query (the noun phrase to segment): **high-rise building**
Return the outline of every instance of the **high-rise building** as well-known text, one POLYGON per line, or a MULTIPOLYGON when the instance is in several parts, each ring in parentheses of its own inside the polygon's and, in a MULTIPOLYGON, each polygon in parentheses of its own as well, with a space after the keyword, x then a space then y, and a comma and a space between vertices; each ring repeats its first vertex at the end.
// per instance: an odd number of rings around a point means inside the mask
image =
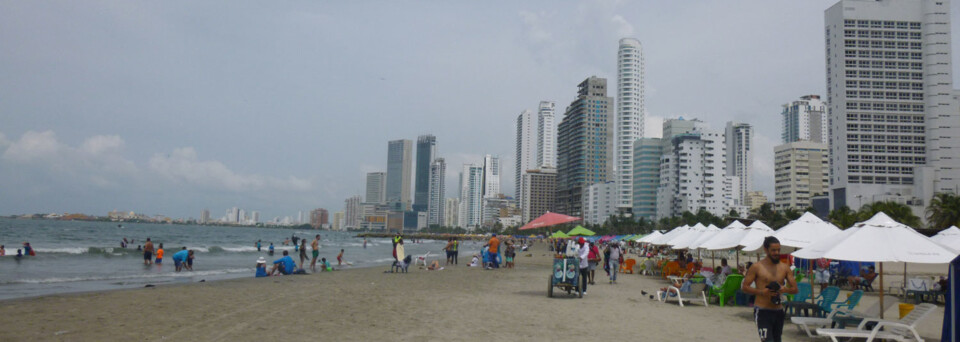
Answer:
POLYGON ((557 212, 573 216, 582 216, 582 192, 588 185, 609 180, 613 172, 614 156, 613 120, 610 116, 614 100, 607 96, 607 79, 591 76, 579 84, 578 96, 567 108, 563 119, 558 127, 557 212))
POLYGON ((555 211, 556 193, 556 169, 543 167, 542 169, 530 170, 523 175, 524 179, 522 183, 525 188, 523 192, 524 196, 520 201, 520 207, 522 214, 522 222, 527 223, 549 211, 555 211))
POLYGON ((327 210, 323 208, 317 208, 309 212, 309 224, 315 229, 319 229, 328 224, 329 214, 327 210))
POLYGON ((648 220, 655 220, 657 217, 657 190, 659 186, 660 178, 660 159, 663 154, 663 141, 659 138, 642 138, 634 142, 634 164, 633 171, 634 175, 633 180, 634 184, 633 195, 633 216, 637 218, 644 218, 648 220))
POLYGON ((634 181, 633 163, 634 151, 634 142, 644 136, 644 59, 641 44, 636 38, 624 38, 619 40, 618 61, 618 85, 615 138, 616 142, 615 161, 615 171, 618 188, 616 194, 617 200, 615 204, 616 208, 632 208, 634 181))
POLYGON ((824 144, 828 144, 828 120, 825 102, 821 101, 819 95, 806 95, 795 101, 783 105, 782 118, 782 142, 787 143, 798 141, 812 141, 824 144))
POLYGON ((791 209, 804 209, 811 206, 812 197, 829 193, 829 151, 827 145, 818 142, 806 141, 797 141, 775 147, 775 210, 791 209))
POLYGON ((201 214, 200 218, 200 222, 201 224, 205 224, 210 222, 210 213, 209 209, 204 209, 201 214))
POLYGON ((534 168, 538 158, 537 153, 538 126, 537 119, 532 111, 524 110, 517 116, 516 129, 516 146, 515 173, 515 190, 516 198, 521 199, 523 196, 522 174, 528 170, 534 168))
POLYGON ((344 228, 345 214, 343 211, 338 211, 333 214, 331 225, 331 229, 336 231, 340 231, 345 230, 344 228))
POLYGON ((260 213, 257 211, 252 211, 250 221, 255 224, 260 222, 260 213))
POLYGON ((735 194, 734 198, 737 205, 743 205, 746 194, 752 190, 752 157, 753 159, 752 144, 753 133, 751 124, 731 122, 727 122, 725 133, 726 143, 726 175, 738 178, 738 189, 735 189, 735 194))
POLYGON ((537 157, 536 168, 556 168, 556 142, 557 130, 555 122, 555 102, 551 101, 541 101, 538 108, 537 137, 537 157))
POLYGON ((485 167, 473 164, 464 164, 460 176, 460 180, 459 184, 460 188, 459 219, 458 226, 470 230, 476 228, 481 224, 482 216, 482 208, 484 168, 485 167))
POLYGON ((698 120, 671 119, 664 122, 663 143, 660 167, 660 177, 657 198, 657 218, 678 216, 687 211, 695 213, 702 209, 718 216, 725 216, 734 205, 733 190, 737 182, 737 177, 726 176, 726 152, 724 134, 718 131, 711 130, 702 122, 698 120))
POLYGON ((412 142, 409 140, 396 140, 388 142, 388 163, 386 189, 386 200, 393 210, 405 211, 410 208, 412 156, 412 142))
MULTIPOLYGON (((750 191, 745 197, 745 202, 744 207, 748 208, 752 212, 758 210, 763 204, 767 203, 768 199, 765 194, 761 191, 750 191)), ((744 212, 738 212, 742 217, 746 217, 748 213, 744 212)))
POLYGON ((584 194, 584 221, 589 224, 602 224, 606 222, 610 216, 617 213, 618 193, 618 184, 612 181, 601 183, 595 183, 588 186, 584 194))
POLYGON ((825 11, 827 106, 830 124, 830 173, 831 203, 833 210, 845 206, 857 210, 863 205, 876 201, 897 201, 909 205, 918 216, 925 217, 923 210, 935 192, 956 192, 960 185, 960 111, 954 98, 952 79, 950 0, 913 0, 891 1, 842 0, 825 11))
POLYGON ((365 202, 368 203, 386 204, 386 172, 372 172, 367 174, 366 179, 366 191, 365 202))
POLYGON ((428 212, 430 177, 430 168, 436 156, 436 137, 432 135, 422 135, 418 137, 417 145, 416 166, 416 181, 413 207, 413 211, 424 212, 428 212))
POLYGON ((483 185, 482 194, 484 198, 490 198, 497 197, 501 194, 500 185, 500 169, 499 156, 493 156, 488 154, 484 157, 483 172, 483 185))
POLYGON ((360 228, 363 216, 361 205, 361 201, 360 196, 354 196, 345 200, 344 221, 344 229, 356 229, 360 228))
POLYGON ((453 198, 445 198, 444 212, 445 210, 444 216, 443 227, 459 227, 459 207, 460 199, 455 197, 453 198))
POLYGON ((445 223, 444 218, 445 212, 444 204, 445 206, 444 196, 446 191, 445 184, 445 174, 446 166, 444 158, 436 158, 432 163, 430 169, 428 212, 427 225, 442 225, 445 223))

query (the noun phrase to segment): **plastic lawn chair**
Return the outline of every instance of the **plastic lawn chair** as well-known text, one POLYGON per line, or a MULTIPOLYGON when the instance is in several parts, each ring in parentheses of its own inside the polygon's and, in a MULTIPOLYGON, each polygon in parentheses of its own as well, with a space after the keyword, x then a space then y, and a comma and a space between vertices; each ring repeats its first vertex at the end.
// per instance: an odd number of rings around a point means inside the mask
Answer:
POLYGON ((812 298, 811 284, 807 283, 798 283, 798 293, 794 295, 788 295, 790 300, 783 303, 786 312, 792 316, 795 315, 798 308, 804 306, 804 304, 811 305, 813 304, 806 301, 812 298))
POLYGON ((628 273, 633 274, 633 268, 636 264, 636 260, 631 258, 631 259, 624 260, 626 261, 620 267, 620 272, 623 273, 628 273))
POLYGON ((923 341, 916 329, 917 324, 935 310, 938 306, 928 303, 918 305, 908 314, 904 317, 898 320, 885 320, 877 318, 867 318, 863 319, 857 329, 816 329, 818 335, 829 337, 833 342, 838 342, 838 337, 855 338, 865 338, 867 342, 873 341, 876 339, 906 341, 923 341), (867 329, 866 326, 871 323, 875 324, 872 329, 867 329))
POLYGON ((726 278, 723 284, 719 287, 715 286, 710 288, 710 296, 717 296, 721 307, 726 305, 725 303, 733 299, 736 294, 736 291, 740 289, 744 276, 737 274, 729 274, 726 278))
POLYGON ((799 330, 804 332, 810 337, 818 337, 815 333, 816 328, 826 328, 840 321, 845 320, 853 321, 858 323, 866 318, 873 318, 878 317, 881 311, 885 311, 899 302, 898 298, 891 296, 884 296, 884 307, 881 309, 879 300, 865 310, 860 312, 838 308, 831 312, 826 318, 810 317, 791 317, 791 322, 796 325, 799 330))
POLYGON ((863 295, 864 291, 862 290, 856 290, 849 294, 846 300, 841 302, 834 302, 829 305, 834 308, 830 311, 840 308, 845 308, 848 310, 853 310, 858 304, 863 295))

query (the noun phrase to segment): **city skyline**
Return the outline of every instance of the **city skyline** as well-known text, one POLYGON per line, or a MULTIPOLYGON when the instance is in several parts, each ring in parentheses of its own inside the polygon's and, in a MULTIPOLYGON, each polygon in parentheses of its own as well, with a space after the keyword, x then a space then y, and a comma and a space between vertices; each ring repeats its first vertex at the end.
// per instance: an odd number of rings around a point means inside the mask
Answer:
MULTIPOLYGON (((505 4, 495 10, 481 8, 475 19, 458 16, 469 4, 423 7, 391 5, 362 13, 385 21, 369 28, 349 23, 362 6, 351 4, 310 4, 298 9, 273 4, 247 8, 190 5, 89 3, 65 13, 45 11, 45 6, 32 3, 0 4, 0 57, 0 90, 8 96, 0 105, 0 188, 5 189, 0 214, 59 212, 105 213, 113 209, 195 218, 202 208, 259 208, 262 217, 275 217, 310 208, 341 209, 345 198, 364 194, 366 172, 385 171, 383 144, 393 139, 411 139, 427 131, 442 142, 442 154, 450 168, 481 161, 485 154, 501 155, 501 170, 513 170, 515 114, 545 98, 558 102, 556 122, 560 122, 573 85, 591 75, 615 81, 618 39, 634 37, 644 45, 647 120, 645 133, 659 130, 661 118, 700 118, 715 128, 730 120, 754 125, 755 146, 779 145, 782 104, 809 93, 826 97, 824 69, 824 12, 837 1, 812 1, 803 3, 671 4, 644 5, 592 2, 566 6, 545 3, 505 4), (410 48, 390 45, 396 56, 389 60, 373 57, 376 47, 356 47, 356 41, 370 37, 409 42, 410 48), (225 21, 220 28, 185 25, 181 21, 190 15, 250 19, 225 21), (391 19, 398 13, 417 13, 438 21, 412 25, 391 19), (453 32, 425 34, 450 23, 442 18, 458 18, 453 32), (472 67, 436 63, 438 55, 461 60, 472 67), (465 33, 482 37, 468 48, 456 39, 465 33), (160 13, 146 21, 130 20, 129 13, 160 13), (426 89, 437 101, 410 101, 426 89), (698 22, 730 24, 705 32, 698 22), (123 33, 111 40, 97 40, 103 31, 123 33), (470 101, 483 105, 461 106, 464 102, 492 96, 498 101, 470 101), (798 49, 777 51, 782 41, 789 41, 798 49), (240 39, 225 39, 228 30, 240 39), (327 55, 328 47, 344 53, 327 55), (346 34, 326 34, 343 28, 346 34)), ((754 187, 773 199, 773 148, 756 148, 754 187)), ((514 194, 514 177, 502 177, 501 193, 514 194)), ((457 184, 456 172, 449 172, 446 183, 457 184)), ((951 21, 955 47, 957 20, 951 21)), ((452 186, 444 197, 456 196, 452 186)))

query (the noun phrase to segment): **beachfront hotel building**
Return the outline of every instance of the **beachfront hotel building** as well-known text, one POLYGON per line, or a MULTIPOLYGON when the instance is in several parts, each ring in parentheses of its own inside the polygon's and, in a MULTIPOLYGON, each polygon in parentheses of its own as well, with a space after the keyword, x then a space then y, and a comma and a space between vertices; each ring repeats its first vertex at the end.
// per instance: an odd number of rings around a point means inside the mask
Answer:
POLYGON ((436 156, 436 137, 432 135, 420 135, 417 141, 415 181, 415 187, 413 207, 413 211, 420 212, 428 212, 430 193, 430 176, 431 166, 436 156))
POLYGON ((442 224, 445 227, 455 227, 459 226, 459 205, 460 201, 459 198, 454 197, 452 198, 446 198, 444 208, 444 220, 442 224))
POLYGON ((746 194, 752 190, 752 163, 753 157, 752 144, 753 132, 751 124, 732 122, 727 123, 725 131, 726 145, 726 168, 727 176, 736 177, 737 183, 734 189, 733 197, 736 205, 742 205, 745 201, 746 194))
POLYGON ((459 179, 460 194, 458 224, 457 226, 463 228, 471 230, 481 225, 482 215, 484 176, 484 167, 476 164, 464 164, 459 179))
POLYGON ((344 229, 356 229, 361 227, 361 223, 363 219, 363 210, 361 206, 361 200, 360 196, 354 196, 345 200, 344 221, 344 229))
POLYGON ((826 107, 825 103, 821 100, 819 95, 808 95, 799 97, 801 99, 783 105, 782 115, 782 131, 781 136, 783 144, 798 141, 810 141, 819 142, 823 144, 828 144, 828 121, 826 107))
POLYGON ((534 164, 537 162, 537 132, 538 130, 537 119, 532 111, 528 110, 523 110, 518 116, 516 121, 515 168, 515 195, 517 199, 523 198, 523 173, 529 169, 535 168, 534 164))
POLYGON ((643 137, 645 116, 644 109, 644 59, 641 44, 636 38, 622 38, 619 42, 617 65, 617 92, 616 113, 614 138, 616 142, 614 172, 617 185, 616 198, 616 207, 622 210, 632 210, 633 192, 634 142, 643 137))
POLYGON ((495 156, 487 154, 484 158, 482 181, 483 186, 481 190, 482 192, 482 197, 487 198, 496 198, 500 193, 500 161, 499 156, 495 156))
POLYGON ((583 198, 584 221, 589 224, 595 224, 599 225, 605 223, 610 216, 618 213, 617 206, 619 202, 618 186, 617 182, 611 181, 592 184, 586 188, 583 198))
POLYGON ((444 220, 445 210, 445 199, 444 195, 446 191, 445 184, 446 165, 444 158, 436 158, 431 164, 429 172, 429 187, 428 214, 427 225, 442 225, 446 222, 444 220))
POLYGON ((405 211, 410 208, 412 157, 412 140, 401 139, 388 142, 388 152, 386 186, 386 203, 390 206, 392 210, 405 211))
POLYGON ((633 178, 634 185, 633 190, 632 213, 635 218, 644 218, 648 220, 655 220, 657 217, 657 192, 660 180, 660 160, 663 153, 663 142, 661 138, 642 138, 634 141, 633 178))
POLYGON ((564 117, 559 125, 557 141, 558 147, 557 178, 557 212, 568 215, 583 217, 582 196, 585 188, 591 184, 608 181, 613 173, 614 130, 613 119, 610 115, 614 100, 607 96, 607 79, 591 76, 579 84, 577 98, 567 107, 564 117))
POLYGON ((908 204, 918 216, 923 217, 925 207, 935 192, 956 192, 960 185, 960 117, 952 82, 950 16, 950 2, 946 0, 842 0, 825 11, 827 110, 830 121, 829 145, 830 167, 830 197, 832 210, 847 206, 855 210, 873 201, 895 201, 908 204))
POLYGON ((386 204, 386 172, 371 172, 366 175, 365 203, 369 203, 386 204))
POLYGON ((782 210, 790 208, 795 209, 804 209, 811 206, 812 197, 829 193, 829 150, 826 144, 812 141, 797 141, 775 146, 775 210, 782 210))
POLYGON ((526 171, 523 176, 524 196, 520 201, 520 208, 523 223, 527 223, 549 211, 555 211, 556 193, 556 168, 543 167, 539 169, 531 170, 526 171))
POLYGON ((340 231, 344 230, 344 219, 345 215, 343 211, 333 212, 331 223, 331 229, 336 231, 340 231))
POLYGON ((663 125, 662 152, 660 160, 660 176, 657 194, 657 218, 678 216, 687 211, 694 213, 702 209, 721 217, 727 215, 730 209, 738 209, 733 197, 738 177, 726 175, 726 141, 723 132, 710 130, 707 125, 698 120, 685 120, 681 118, 666 120, 663 125))
POLYGON ((540 101, 538 108, 537 135, 537 147, 536 168, 556 168, 556 143, 557 129, 555 123, 555 102, 551 101, 540 101))

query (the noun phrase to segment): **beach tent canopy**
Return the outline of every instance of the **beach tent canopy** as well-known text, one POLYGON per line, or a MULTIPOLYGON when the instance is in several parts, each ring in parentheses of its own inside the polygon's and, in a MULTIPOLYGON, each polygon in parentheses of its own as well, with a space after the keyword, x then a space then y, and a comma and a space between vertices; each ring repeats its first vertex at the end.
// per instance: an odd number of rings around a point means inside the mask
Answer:
MULTIPOLYGON (((818 240, 827 238, 842 231, 831 223, 822 220, 812 213, 806 212, 799 218, 792 221, 778 230, 772 235, 780 241, 781 246, 796 248, 803 248, 818 240)), ((762 239, 751 241, 743 245, 743 251, 754 251, 759 250, 762 246, 762 239)))
POLYGON ((690 229, 689 225, 684 225, 675 228, 659 237, 648 242, 654 245, 664 245, 671 240, 679 235, 684 233, 690 229))
POLYGON ((580 220, 580 218, 554 213, 548 212, 522 226, 519 230, 533 229, 566 223, 574 221, 580 220))
POLYGON ((950 227, 940 232, 931 238, 933 240, 956 251, 960 251, 960 229, 955 226, 950 227))
POLYGON ((596 234, 592 231, 583 227, 578 225, 570 231, 566 233, 568 234, 566 235, 573 236, 592 236, 596 234))
POLYGON ((702 248, 710 250, 715 250, 728 249, 737 247, 747 227, 738 221, 735 221, 714 235, 708 240, 699 245, 698 248, 702 248))
POLYGON ((761 221, 757 220, 746 228, 737 245, 739 247, 744 247, 748 245, 761 244, 766 237, 775 235, 775 231, 761 221))
POLYGON ((883 294, 883 262, 944 263, 948 263, 958 255, 953 251, 937 243, 906 225, 895 221, 882 212, 880 212, 868 220, 861 222, 829 238, 815 242, 791 254, 797 257, 807 259, 815 259, 822 258, 855 261, 879 262, 879 294, 882 308, 883 294))
POLYGON ((657 238, 663 235, 663 233, 659 231, 653 231, 653 232, 642 237, 634 241, 644 243, 648 243, 652 240, 657 238))
POLYGON ((552 238, 569 238, 569 235, 568 235, 561 231, 557 231, 550 236, 552 238))
POLYGON ((704 240, 720 231, 720 229, 711 223, 709 226, 705 227, 699 231, 685 234, 684 236, 671 241, 674 249, 696 249, 696 243, 701 240, 706 241, 704 240))
POLYGON ((673 249, 679 250, 680 249, 685 249, 687 245, 697 239, 702 233, 706 231, 707 227, 701 224, 702 223, 698 223, 685 232, 670 240, 667 244, 673 249))
POLYGON ((715 235, 719 233, 722 230, 711 223, 704 232, 700 234, 700 236, 695 240, 687 245, 686 248, 691 249, 699 249, 703 244, 711 239, 715 235))

